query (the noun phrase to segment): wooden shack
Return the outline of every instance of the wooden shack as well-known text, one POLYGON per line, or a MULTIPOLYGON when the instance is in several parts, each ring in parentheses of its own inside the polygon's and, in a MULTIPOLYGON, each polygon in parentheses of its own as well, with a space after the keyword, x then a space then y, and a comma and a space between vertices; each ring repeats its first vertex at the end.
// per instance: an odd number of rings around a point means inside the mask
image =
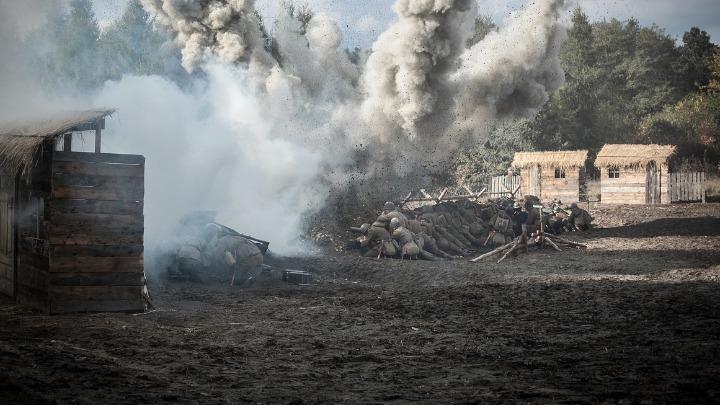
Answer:
POLYGON ((123 311, 142 311, 145 307, 144 294, 143 238, 144 156, 101 153, 101 134, 106 118, 113 110, 92 110, 54 114, 39 120, 11 124, 0 127, 0 292, 15 298, 18 303, 36 308, 47 313, 123 311), (94 153, 73 151, 73 138, 88 145, 94 137, 94 153), (91 131, 89 140, 81 137, 91 131))
POLYGON ((512 166, 520 169, 521 177, 521 193, 527 195, 534 195, 545 201, 550 201, 554 199, 558 199, 565 203, 571 203, 580 201, 581 189, 584 185, 585 178, 584 173, 584 168, 588 155, 588 150, 578 150, 576 151, 520 152, 516 152, 512 166))
POLYGON ((609 144, 604 146, 598 154, 594 165, 601 170, 601 201, 605 204, 670 204, 670 197, 668 191, 668 168, 669 158, 676 152, 676 147, 670 145, 609 144))

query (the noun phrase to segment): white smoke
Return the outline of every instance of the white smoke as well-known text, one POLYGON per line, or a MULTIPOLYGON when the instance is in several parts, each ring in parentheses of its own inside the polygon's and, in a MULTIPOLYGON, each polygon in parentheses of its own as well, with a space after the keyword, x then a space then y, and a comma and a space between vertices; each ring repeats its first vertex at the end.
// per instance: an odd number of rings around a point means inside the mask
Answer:
POLYGON ((0 90, 0 120, 4 121, 16 119, 20 116, 41 110, 47 110, 49 107, 43 97, 41 89, 37 86, 38 78, 32 76, 31 71, 28 67, 27 54, 20 44, 22 39, 33 30, 44 24, 49 13, 58 11, 63 5, 65 1, 49 2, 42 0, 29 0, 25 1, 7 0, 0 0, 0 90))
POLYGON ((303 214, 320 209, 328 190, 317 182, 321 169, 322 157, 316 152, 288 140, 272 136, 274 113, 266 110, 256 102, 256 96, 250 90, 246 71, 225 65, 207 65, 207 87, 186 92, 162 77, 124 77, 120 82, 108 82, 95 101, 96 105, 112 105, 118 108, 117 116, 109 120, 103 141, 106 152, 143 154, 146 158, 146 195, 145 199, 146 239, 151 244, 181 236, 173 234, 179 219, 185 214, 200 209, 218 210, 218 220, 245 233, 271 241, 273 250, 282 253, 297 253, 299 230, 303 225, 303 214))
POLYGON ((108 123, 103 149, 108 152, 139 153, 146 156, 146 239, 150 245, 172 237, 178 220, 186 213, 203 208, 219 210, 219 220, 242 232, 269 240, 277 253, 297 253, 297 238, 302 232, 305 215, 318 212, 326 200, 329 190, 358 182, 371 183, 370 191, 378 193, 399 184, 403 188, 377 198, 391 198, 409 192, 408 173, 417 178, 440 170, 458 148, 481 141, 488 134, 485 128, 500 120, 534 113, 564 80, 557 53, 564 32, 557 19, 564 0, 537 0, 511 18, 507 26, 466 50, 478 12, 475 0, 396 0, 397 21, 379 36, 365 65, 353 65, 342 48, 342 34, 336 23, 326 14, 317 13, 304 25, 282 10, 271 34, 273 51, 268 53, 252 0, 141 0, 159 23, 171 33, 171 41, 181 49, 183 66, 189 71, 203 70, 190 89, 182 89, 162 77, 124 77, 120 82, 108 82, 93 100, 93 105, 117 107, 119 112, 108 123))

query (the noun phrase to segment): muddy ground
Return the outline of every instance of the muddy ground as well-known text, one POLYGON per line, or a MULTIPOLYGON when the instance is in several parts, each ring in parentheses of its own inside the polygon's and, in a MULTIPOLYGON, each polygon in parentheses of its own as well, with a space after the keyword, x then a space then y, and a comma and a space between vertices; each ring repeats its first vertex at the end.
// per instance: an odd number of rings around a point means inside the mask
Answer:
POLYGON ((231 289, 221 285, 161 284, 156 276, 149 286, 158 310, 141 315, 113 314, 46 316, 15 307, 7 301, 0 302, 0 403, 116 404, 121 403, 312 403, 420 401, 430 403, 476 402, 571 403, 706 403, 720 402, 720 204, 658 207, 620 207, 592 209, 599 228, 569 237, 589 243, 588 251, 547 252, 524 255, 497 263, 377 261, 339 253, 317 258, 274 260, 277 266, 311 271, 316 276, 314 286, 262 285, 249 289, 231 289))

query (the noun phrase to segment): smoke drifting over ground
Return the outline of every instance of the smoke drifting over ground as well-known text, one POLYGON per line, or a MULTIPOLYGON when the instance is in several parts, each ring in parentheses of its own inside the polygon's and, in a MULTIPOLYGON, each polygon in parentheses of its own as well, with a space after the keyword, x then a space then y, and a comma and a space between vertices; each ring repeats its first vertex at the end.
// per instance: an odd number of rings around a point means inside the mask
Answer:
POLYGON ((557 54, 565 32, 558 22, 563 0, 538 0, 511 18, 506 26, 467 49, 478 10, 475 0, 398 0, 394 7, 398 20, 379 36, 365 65, 354 65, 341 47, 342 33, 331 17, 320 12, 303 22, 281 11, 271 33, 272 44, 263 35, 252 0, 142 0, 145 7, 170 35, 170 41, 181 49, 183 67, 189 72, 204 72, 189 89, 181 89, 165 78, 127 76, 118 82, 107 82, 93 101, 94 106, 117 106, 119 113, 107 123, 106 151, 144 154, 147 158, 146 189, 146 240, 151 243, 173 236, 173 228, 180 216, 194 209, 210 208, 220 210, 219 220, 242 231, 269 240, 274 251, 294 254, 305 216, 321 209, 331 189, 343 189, 359 182, 388 195, 377 195, 382 200, 410 192, 408 184, 444 168, 454 151, 482 140, 492 122, 533 114, 564 81, 557 54))

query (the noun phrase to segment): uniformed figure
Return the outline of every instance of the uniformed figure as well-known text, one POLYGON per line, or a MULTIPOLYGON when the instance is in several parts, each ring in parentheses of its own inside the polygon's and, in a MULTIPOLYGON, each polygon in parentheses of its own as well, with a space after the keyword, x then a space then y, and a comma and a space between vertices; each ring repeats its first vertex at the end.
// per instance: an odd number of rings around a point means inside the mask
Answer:
POLYGON ((364 255, 367 257, 394 257, 397 253, 397 249, 388 230, 383 222, 377 221, 367 227, 367 232, 365 236, 361 241, 361 246, 367 248, 367 250, 364 255))
POLYGON ((571 225, 575 230, 582 231, 588 230, 590 226, 593 219, 589 213, 585 210, 579 207, 575 202, 570 205, 570 214, 568 220, 571 225))
POLYGON ((207 241, 206 254, 209 259, 209 263, 212 269, 221 274, 231 276, 230 285, 235 285, 238 279, 240 286, 247 281, 252 281, 254 276, 253 272, 263 264, 263 256, 261 251, 254 243, 243 237, 226 232, 222 228, 215 224, 208 224, 205 231, 206 241, 207 241))

